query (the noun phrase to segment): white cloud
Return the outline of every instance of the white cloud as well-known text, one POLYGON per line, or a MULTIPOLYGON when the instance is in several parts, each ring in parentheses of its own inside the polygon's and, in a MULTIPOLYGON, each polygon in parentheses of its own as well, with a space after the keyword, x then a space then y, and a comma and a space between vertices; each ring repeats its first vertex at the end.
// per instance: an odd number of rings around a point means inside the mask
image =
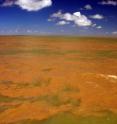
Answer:
POLYGON ((103 1, 98 4, 104 5, 108 5, 117 6, 117 1, 109 0, 107 1, 103 1))
POLYGON ((111 33, 114 35, 117 35, 117 31, 115 31, 111 33))
POLYGON ((65 25, 70 23, 66 21, 60 21, 56 23, 58 24, 56 25, 62 25, 60 26, 65 25))
POLYGON ((97 24, 93 24, 92 27, 96 27, 97 24))
POLYGON ((53 20, 49 18, 49 19, 46 20, 49 22, 51 22, 53 20))
POLYGON ((23 9, 29 11, 37 11, 42 9, 46 7, 48 7, 52 5, 52 0, 18 0, 14 1, 14 0, 9 1, 11 0, 4 2, 3 6, 8 6, 17 5, 23 9))
POLYGON ((70 13, 62 13, 61 11, 57 11, 59 12, 52 14, 52 16, 50 17, 54 18, 58 18, 58 19, 70 22, 74 22, 74 24, 76 24, 78 26, 91 26, 92 24, 91 20, 89 20, 86 16, 81 14, 80 12, 76 12, 72 14, 70 13))
POLYGON ((27 29, 26 32, 28 33, 32 33, 33 31, 29 29, 27 29))
POLYGON ((92 10, 93 9, 91 5, 88 4, 83 7, 87 10, 92 10))
POLYGON ((99 29, 102 29, 102 26, 98 26, 95 28, 99 29))
POLYGON ((9 1, 6 0, 2 5, 3 7, 7 6, 11 6, 15 3, 14 2, 13 0, 9 1))
POLYGON ((100 20, 104 18, 104 16, 99 14, 95 14, 96 15, 89 16, 91 17, 89 18, 96 19, 100 20))

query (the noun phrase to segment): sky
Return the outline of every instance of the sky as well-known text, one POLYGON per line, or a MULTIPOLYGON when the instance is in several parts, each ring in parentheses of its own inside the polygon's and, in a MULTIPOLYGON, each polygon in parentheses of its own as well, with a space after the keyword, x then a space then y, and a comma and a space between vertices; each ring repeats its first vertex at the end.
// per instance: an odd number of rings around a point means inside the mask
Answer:
POLYGON ((117 0, 0 0, 0 35, 68 35, 87 36, 117 36, 117 0))

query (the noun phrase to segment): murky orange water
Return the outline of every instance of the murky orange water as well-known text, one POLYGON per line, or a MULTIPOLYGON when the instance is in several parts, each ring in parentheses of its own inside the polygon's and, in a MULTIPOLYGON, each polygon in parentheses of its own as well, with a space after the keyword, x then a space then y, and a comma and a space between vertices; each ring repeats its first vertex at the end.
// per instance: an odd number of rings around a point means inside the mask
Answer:
POLYGON ((43 37, 21 37, 0 37, 0 124, 4 124, 13 123, 23 120, 31 119, 40 120, 47 119, 59 113, 64 112, 68 112, 72 113, 76 115, 101 115, 102 112, 110 111, 117 114, 117 49, 117 39, 91 38, 75 38, 43 37))

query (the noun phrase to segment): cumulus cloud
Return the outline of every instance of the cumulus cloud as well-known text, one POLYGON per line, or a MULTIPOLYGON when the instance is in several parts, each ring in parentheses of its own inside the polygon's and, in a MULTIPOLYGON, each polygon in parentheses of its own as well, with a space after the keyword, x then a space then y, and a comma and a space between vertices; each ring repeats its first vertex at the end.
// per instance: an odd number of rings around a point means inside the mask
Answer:
POLYGON ((102 26, 98 26, 95 28, 99 29, 102 29, 102 26))
POLYGON ((81 14, 80 12, 76 12, 72 14, 70 13, 63 13, 60 11, 58 11, 58 12, 51 15, 52 18, 56 18, 60 20, 63 20, 68 22, 72 22, 78 26, 91 26, 92 24, 91 20, 89 20, 86 16, 81 14))
POLYGON ((104 16, 99 14, 96 14, 89 17, 93 19, 98 19, 99 20, 104 19, 104 16))
POLYGON ((93 24, 92 27, 96 27, 97 25, 98 24, 93 24))
POLYGON ((91 5, 89 4, 88 4, 84 6, 84 9, 88 10, 92 10, 93 9, 91 5))
POLYGON ((15 1, 11 0, 7 0, 1 5, 4 6, 12 6, 13 5, 15 1))
POLYGON ((52 0, 6 0, 3 4, 3 6, 8 6, 17 5, 23 9, 29 11, 37 11, 42 9, 46 7, 48 7, 52 5, 52 0))
POLYGON ((65 25, 70 23, 66 21, 60 21, 56 23, 58 24, 56 25, 62 25, 60 26, 65 25))
POLYGON ((109 0, 105 1, 103 1, 98 4, 102 4, 100 5, 106 5, 117 6, 117 1, 109 0))

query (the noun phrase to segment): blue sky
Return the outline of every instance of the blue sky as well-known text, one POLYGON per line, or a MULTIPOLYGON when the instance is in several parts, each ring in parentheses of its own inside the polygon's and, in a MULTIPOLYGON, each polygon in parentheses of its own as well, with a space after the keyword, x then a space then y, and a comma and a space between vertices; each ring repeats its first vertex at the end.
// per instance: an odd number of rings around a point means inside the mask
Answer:
POLYGON ((117 36, 117 0, 0 0, 0 34, 3 35, 31 35, 35 34, 36 35, 68 35, 89 36, 117 36))

